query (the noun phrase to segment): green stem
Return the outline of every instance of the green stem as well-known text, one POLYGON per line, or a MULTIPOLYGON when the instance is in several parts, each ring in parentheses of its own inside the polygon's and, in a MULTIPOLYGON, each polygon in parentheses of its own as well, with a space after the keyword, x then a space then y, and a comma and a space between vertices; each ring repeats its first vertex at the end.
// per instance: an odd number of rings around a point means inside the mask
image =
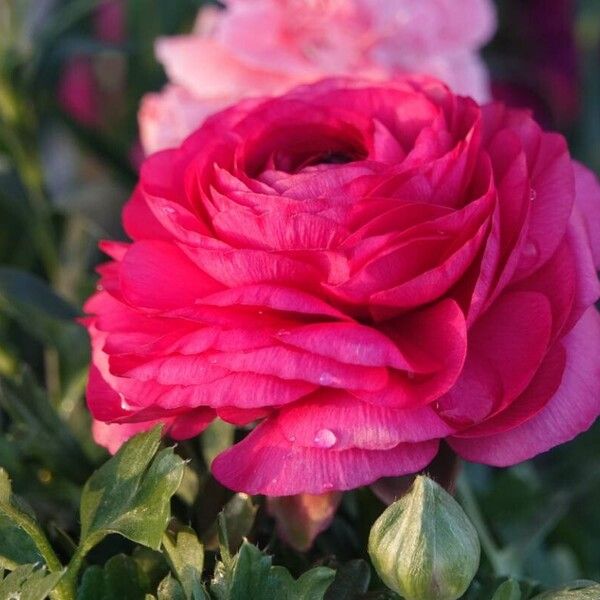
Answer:
POLYGON ((103 540, 106 535, 102 534, 93 535, 81 540, 70 561, 67 567, 66 572, 59 584, 67 595, 67 598, 75 600, 77 592, 77 581, 78 575, 84 563, 86 557, 90 550, 103 540))
MULTIPOLYGON (((63 571, 63 566, 51 546, 45 535, 33 518, 13 506, 9 501, 0 505, 0 511, 6 515, 11 520, 20 526, 34 543, 50 572, 58 572, 63 571)), ((58 586, 51 594, 52 600, 75 600, 75 596, 67 594, 59 582, 58 586)))
POLYGON ((67 568, 67 570, 59 585, 65 593, 67 598, 75 600, 77 592, 77 578, 85 559, 85 557, 91 548, 86 545, 79 545, 71 559, 67 568))
POLYGON ((491 533, 486 523, 475 496, 470 486, 466 475, 463 470, 457 481, 457 495, 467 515, 476 529, 483 549, 493 569, 496 576, 515 574, 515 566, 509 555, 498 546, 491 533))

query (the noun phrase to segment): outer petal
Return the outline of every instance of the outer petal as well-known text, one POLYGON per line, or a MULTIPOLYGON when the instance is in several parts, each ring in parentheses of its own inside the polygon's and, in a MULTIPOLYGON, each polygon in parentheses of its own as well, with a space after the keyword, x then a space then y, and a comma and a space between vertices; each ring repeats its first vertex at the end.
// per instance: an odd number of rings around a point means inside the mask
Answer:
POLYGON ((177 37, 159 39, 155 47, 158 60, 163 63, 171 81, 183 86, 199 97, 208 98, 230 97, 232 100, 266 91, 276 91, 293 84, 295 80, 288 78, 285 74, 253 67, 244 63, 219 43, 199 36, 177 36, 177 37))
POLYGON ((419 442, 446 437, 452 433, 452 428, 436 415, 433 409, 428 406, 406 409, 399 409, 375 406, 359 400, 347 392, 330 390, 314 394, 281 410, 277 418, 278 426, 290 443, 308 447, 326 447, 339 451, 354 448, 377 450, 396 447, 399 443, 419 442))
POLYGON ((220 290, 221 286, 201 271, 174 245, 158 241, 140 241, 131 246, 123 259, 120 277, 122 291, 125 297, 131 304, 148 308, 165 309, 193 304, 195 300, 220 290))
POLYGON ((141 143, 146 154, 150 154, 163 149, 176 147, 203 122, 205 118, 223 108, 231 100, 227 97, 222 97, 211 99, 205 99, 195 96, 180 86, 168 85, 159 93, 152 93, 144 95, 138 115, 141 143))
POLYGON ((391 449, 374 451, 353 448, 339 451, 317 448, 306 448, 290 442, 283 434, 274 419, 269 418, 248 435, 245 439, 217 457, 212 464, 212 470, 216 478, 226 487, 252 494, 262 494, 272 496, 284 496, 302 493, 320 494, 335 490, 353 489, 370 483, 382 477, 395 476, 417 471, 427 465, 435 456, 438 446, 437 440, 413 444, 400 444, 391 449))
POLYGON ((567 354, 567 360, 564 377, 558 390, 548 403, 545 408, 528 421, 510 430, 490 436, 468 439, 450 438, 449 443, 458 454, 468 460, 496 466, 507 466, 526 460, 555 446, 573 439, 577 435, 589 428, 600 413, 600 363, 597 358, 600 354, 600 316, 595 307, 591 307, 563 341, 567 354))
POLYGON ((93 438, 97 444, 106 448, 111 454, 115 454, 124 443, 130 438, 137 434, 150 429, 161 421, 150 421, 135 423, 107 423, 93 419, 92 428, 93 438))
POLYGON ((576 161, 573 164, 575 175, 576 197, 575 205, 583 216, 588 235, 588 239, 591 246, 596 268, 600 270, 600 183, 594 173, 576 161))
POLYGON ((493 411, 503 409, 524 390, 534 376, 548 350, 552 321, 550 305, 546 297, 536 292, 511 292, 503 295, 469 332, 468 352, 465 367, 455 386, 440 400, 441 416, 463 424, 476 423, 493 411))

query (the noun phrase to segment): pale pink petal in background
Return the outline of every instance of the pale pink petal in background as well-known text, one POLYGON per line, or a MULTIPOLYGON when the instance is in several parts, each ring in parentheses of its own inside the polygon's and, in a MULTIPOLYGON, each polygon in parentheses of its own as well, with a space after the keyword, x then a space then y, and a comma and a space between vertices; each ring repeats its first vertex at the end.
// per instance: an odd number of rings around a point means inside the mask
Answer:
POLYGON ((296 85, 333 75, 352 75, 380 79, 390 79, 406 73, 420 73, 437 77, 446 83, 456 92, 485 102, 490 96, 487 72, 478 52, 494 33, 496 20, 492 0, 424 0, 417 2, 410 0, 229 0, 224 11, 209 7, 201 9, 193 33, 157 40, 156 57, 163 64, 170 82, 161 92, 150 94, 143 100, 139 116, 142 143, 147 154, 177 145, 211 113, 244 97, 279 94, 296 85))

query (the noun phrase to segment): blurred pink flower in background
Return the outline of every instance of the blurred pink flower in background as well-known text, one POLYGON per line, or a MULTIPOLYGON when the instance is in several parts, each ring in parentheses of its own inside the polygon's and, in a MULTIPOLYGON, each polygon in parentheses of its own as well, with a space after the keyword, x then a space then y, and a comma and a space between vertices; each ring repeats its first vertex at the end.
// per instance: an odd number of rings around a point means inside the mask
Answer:
MULTIPOLYGON (((103 122, 104 93, 96 66, 96 56, 78 53, 68 59, 63 69, 58 85, 57 96, 60 106, 69 116, 82 125, 92 128, 100 127, 103 122)), ((126 37, 124 4, 122 0, 105 0, 98 5, 94 13, 92 21, 92 27, 95 39, 106 44, 122 44, 126 37)))
POLYGON ((491 37, 495 29, 495 14, 491 0, 422 0, 418 2, 406 0, 229 0, 224 11, 209 6, 200 12, 192 34, 159 39, 156 45, 157 58, 164 66, 171 83, 161 92, 149 94, 143 100, 139 116, 142 143, 147 153, 177 145, 211 113, 246 96, 267 95, 280 93, 299 83, 314 81, 325 76, 349 74, 384 79, 401 73, 418 72, 433 75, 447 82, 457 93, 472 96, 479 101, 488 100, 489 92, 487 72, 477 52, 491 37))
POLYGON ((126 39, 126 22, 124 4, 122 0, 105 0, 97 6, 93 22, 93 27, 96 38, 107 43, 120 44, 126 39))
POLYGON ((78 55, 69 60, 62 72, 57 94, 59 103, 62 109, 77 122, 88 127, 94 127, 99 125, 101 121, 97 93, 97 85, 92 64, 89 57, 78 55))

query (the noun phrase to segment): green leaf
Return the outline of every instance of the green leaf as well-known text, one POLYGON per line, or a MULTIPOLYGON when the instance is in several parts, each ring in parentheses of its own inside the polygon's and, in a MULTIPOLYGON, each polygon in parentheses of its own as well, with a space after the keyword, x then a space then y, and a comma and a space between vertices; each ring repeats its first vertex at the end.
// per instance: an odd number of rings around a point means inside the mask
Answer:
POLYGON ((547 591, 539 595, 535 596, 534 600, 598 600, 600 597, 600 584, 593 582, 575 582, 560 589, 547 591))
MULTIPOLYGON (((221 520, 221 526, 224 523, 226 530, 222 532, 227 539, 227 544, 228 550, 234 553, 238 550, 241 545, 244 538, 248 536, 253 526, 258 508, 254 503, 251 497, 244 493, 237 493, 224 506, 215 523, 203 534, 202 538, 208 548, 214 547, 216 544, 218 524, 221 520)), ((222 546, 223 540, 220 540, 222 546)))
POLYGON ((5 578, 0 581, 0 598, 3 600, 44 600, 48 595, 56 586, 63 574, 62 572, 48 573, 45 568, 38 568, 34 565, 22 565, 16 569, 5 578))
POLYGON ((157 596, 158 600, 186 600, 186 596, 182 586, 178 581, 169 574, 161 582, 157 591, 157 596))
POLYGON ((10 481, 8 474, 5 470, 0 468, 0 505, 9 503, 11 498, 12 492, 10 481))
POLYGON ((12 492, 8 475, 4 470, 0 468, 0 567, 11 570, 20 565, 31 563, 35 564, 41 560, 41 556, 38 551, 34 543, 24 530, 16 523, 9 518, 2 510, 2 505, 7 505, 11 503, 12 492))
POLYGON ((368 589, 371 577, 371 569, 369 564, 365 560, 357 559, 348 562, 337 569, 334 581, 327 590, 324 596, 325 600, 350 600, 360 594, 365 593, 368 589))
POLYGON ((87 568, 83 574, 77 594, 77 600, 111 600, 121 598, 129 600, 144 600, 146 594, 149 590, 142 573, 141 573, 135 560, 127 556, 120 554, 108 560, 104 567, 94 566, 87 568))
POLYGON ((18 525, 7 518, 4 514, 0 514, 0 568, 11 570, 15 569, 18 565, 22 565, 30 563, 35 564, 40 562, 42 558, 34 543, 28 535, 18 525))
POLYGON ((335 572, 331 569, 324 567, 317 567, 305 572, 295 583, 287 571, 285 572, 289 577, 289 584, 290 590, 288 593, 289 600, 319 600, 323 599, 325 594, 335 577, 335 572))
POLYGON ((169 573, 169 567, 166 558, 162 553, 143 546, 137 546, 132 553, 132 557, 135 561, 141 574, 148 583, 150 588, 154 590, 162 579, 169 573))
POLYGON ((501 584, 493 595, 492 600, 521 600, 522 596, 520 587, 518 582, 512 579, 509 579, 501 584))
POLYGON ((110 533, 117 533, 135 542, 158 550, 170 513, 170 501, 182 479, 184 463, 170 448, 157 452, 161 439, 161 428, 157 427, 150 431, 137 435, 122 446, 118 453, 93 474, 84 487, 81 502, 81 546, 89 549, 110 533))
POLYGON ((249 598, 256 600, 270 600, 275 598, 283 600, 323 600, 326 591, 333 581, 335 574, 333 570, 323 567, 318 567, 304 573, 296 582, 286 568, 280 567, 273 567, 271 557, 263 553, 256 547, 244 541, 238 553, 229 566, 221 562, 217 563, 214 579, 211 583, 211 591, 218 600, 245 600, 249 598))
POLYGON ((201 581, 204 559, 204 549, 192 528, 184 527, 175 532, 166 531, 162 542, 166 557, 173 571, 183 588, 186 600, 196 600, 202 598, 201 581))
POLYGON ((8 474, 0 467, 0 568, 17 569, 18 565, 27 560, 33 560, 36 564, 43 558, 51 569, 55 572, 59 572, 62 567, 30 509, 17 497, 13 495, 8 474))
POLYGON ((0 267, 0 308, 20 323, 24 329, 43 342, 53 345, 65 326, 76 327, 73 322, 78 315, 77 311, 66 301, 54 293, 42 279, 29 273, 8 267, 0 267))

